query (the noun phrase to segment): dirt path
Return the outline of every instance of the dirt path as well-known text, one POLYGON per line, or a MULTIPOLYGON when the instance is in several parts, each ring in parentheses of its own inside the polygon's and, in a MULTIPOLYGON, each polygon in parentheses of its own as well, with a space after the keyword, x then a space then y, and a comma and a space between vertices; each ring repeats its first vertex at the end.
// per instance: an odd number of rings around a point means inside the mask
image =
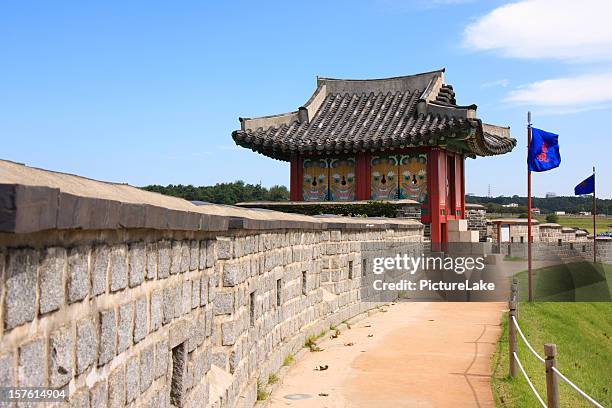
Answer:
POLYGON ((270 407, 379 407, 494 407, 490 385, 490 359, 500 332, 500 319, 505 303, 406 302, 389 306, 387 313, 377 313, 353 325, 351 330, 346 330, 336 339, 329 339, 319 342, 324 351, 309 353, 294 365, 270 398, 270 407), (323 371, 313 370, 320 365, 328 365, 330 369, 323 371), (353 347, 344 345, 353 342, 353 347))

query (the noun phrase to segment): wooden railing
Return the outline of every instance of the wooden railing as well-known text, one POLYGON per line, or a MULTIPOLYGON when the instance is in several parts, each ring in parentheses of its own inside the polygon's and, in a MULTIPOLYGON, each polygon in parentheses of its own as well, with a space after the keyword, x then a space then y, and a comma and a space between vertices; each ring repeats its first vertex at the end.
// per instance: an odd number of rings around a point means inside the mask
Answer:
POLYGON ((530 388, 542 407, 547 408, 560 408, 559 401, 558 379, 559 377, 594 407, 604 408, 602 405, 582 390, 561 373, 556 366, 557 346, 551 342, 544 345, 544 350, 545 358, 539 355, 527 340, 518 323, 518 296, 517 283, 513 282, 509 304, 508 323, 509 365, 509 373, 511 377, 515 377, 517 373, 517 368, 521 371, 530 388), (517 334, 521 339, 533 356, 539 361, 544 364, 546 379, 546 402, 538 393, 526 372, 518 356, 518 341, 517 334))

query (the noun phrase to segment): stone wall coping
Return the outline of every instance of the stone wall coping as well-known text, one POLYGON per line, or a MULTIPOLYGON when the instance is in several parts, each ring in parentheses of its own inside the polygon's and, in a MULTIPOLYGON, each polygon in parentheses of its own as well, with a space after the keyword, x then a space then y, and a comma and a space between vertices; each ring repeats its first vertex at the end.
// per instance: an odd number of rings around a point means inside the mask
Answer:
POLYGON ((541 225, 540 223, 540 228, 561 229, 563 227, 559 224, 553 223, 542 223, 541 225))
POLYGON ((465 206, 467 210, 483 210, 487 208, 483 205, 474 203, 466 203, 465 206))
MULTIPOLYGON (((522 225, 527 225, 528 223, 528 219, 524 218, 509 218, 505 219, 496 219, 490 220, 488 221, 494 224, 501 224, 522 225)), ((532 219, 532 225, 539 225, 539 221, 532 219)))
POLYGON ((390 219, 356 218, 338 216, 328 217, 316 217, 265 210, 248 209, 216 204, 196 205, 186 200, 143 190, 126 184, 104 182, 74 175, 35 168, 8 161, 0 160, 0 232, 15 233, 27 233, 57 229, 74 229, 89 230, 142 228, 146 229, 200 231, 224 231, 230 229, 385 229, 391 228, 410 229, 423 229, 421 222, 408 219, 390 219))

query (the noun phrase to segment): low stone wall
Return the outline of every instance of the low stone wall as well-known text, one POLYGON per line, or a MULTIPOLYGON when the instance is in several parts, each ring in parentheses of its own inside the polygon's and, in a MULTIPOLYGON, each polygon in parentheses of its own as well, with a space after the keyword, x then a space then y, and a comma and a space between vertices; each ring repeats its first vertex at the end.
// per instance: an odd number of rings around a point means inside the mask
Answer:
MULTIPOLYGON (((498 242, 498 235, 497 222, 509 226, 509 238, 511 243, 527 243, 528 230, 527 219, 512 219, 505 222, 498 220, 488 221, 487 226, 487 233, 489 237, 491 237, 493 242, 498 242)), ((533 242, 540 242, 540 230, 538 221, 532 221, 532 232, 533 242)))
MULTIPOLYGON (((549 260, 552 261, 561 261, 565 263, 586 261, 593 262, 593 243, 592 236, 589 240, 583 239, 576 241, 569 242, 563 241, 534 243, 532 247, 532 255, 534 260, 539 261, 549 260)), ((597 262, 612 264, 612 238, 601 237, 596 239, 596 254, 597 262)), ((500 245, 500 249, 502 254, 523 258, 527 259, 527 244, 505 242, 500 245)))
POLYGON ((468 230, 474 230, 479 232, 479 239, 482 243, 486 240, 487 234, 487 226, 486 209, 484 206, 473 204, 466 204, 466 217, 468 221, 468 230))
POLYGON ((588 232, 587 232, 583 230, 576 230, 575 233, 575 241, 579 242, 588 241, 588 232))
POLYGON ((567 242, 571 242, 575 240, 575 232, 573 228, 565 227, 564 226, 561 230, 562 241, 567 242))
POLYGON ((540 240, 544 242, 551 242, 555 243, 559 241, 559 240, 563 238, 562 233, 562 226, 558 224, 554 223, 545 223, 540 225, 540 240))
MULTIPOLYGON (((535 220, 532 226, 534 239, 533 242, 537 242, 547 243, 572 242, 586 242, 593 239, 586 230, 568 227, 564 227, 559 224, 553 223, 544 223, 540 224, 535 220)), ((527 220, 508 220, 508 223, 500 222, 504 225, 509 225, 510 229, 510 242, 515 243, 526 242, 527 230, 527 220)), ((497 220, 487 222, 487 234, 493 242, 497 242, 497 220)))
POLYGON ((45 186, 27 184, 33 176, 25 166, 9 173, 9 182, 0 178, 0 322, 0 385, 5 386, 33 386, 68 387, 71 406, 194 407, 250 407, 256 402, 258 381, 263 382, 281 367, 284 360, 304 346, 305 339, 385 301, 366 290, 373 276, 368 265, 374 257, 422 250, 422 224, 412 220, 321 218, 211 206, 196 207, 181 200, 163 197, 126 186, 100 183, 67 175, 34 174, 45 186), (14 184, 15 177, 26 184, 14 184))

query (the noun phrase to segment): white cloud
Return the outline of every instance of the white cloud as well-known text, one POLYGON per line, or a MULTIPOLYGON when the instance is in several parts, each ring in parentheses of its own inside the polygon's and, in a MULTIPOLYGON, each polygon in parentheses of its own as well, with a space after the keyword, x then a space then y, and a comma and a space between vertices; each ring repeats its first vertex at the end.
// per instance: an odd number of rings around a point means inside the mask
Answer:
POLYGON ((566 112, 574 112, 602 108, 612 102, 612 72, 552 79, 535 82, 510 92, 506 101, 523 105, 529 105, 551 107, 566 112))
POLYGON ((524 0, 496 8, 467 27, 464 32, 464 45, 479 50, 500 52, 502 56, 531 59, 551 58, 585 62, 590 61, 612 60, 612 24, 609 20, 612 10, 612 0, 524 0))
POLYGON ((496 80, 483 83, 481 86, 483 88, 499 87, 503 87, 503 88, 507 87, 509 83, 509 79, 499 79, 501 80, 496 80))

